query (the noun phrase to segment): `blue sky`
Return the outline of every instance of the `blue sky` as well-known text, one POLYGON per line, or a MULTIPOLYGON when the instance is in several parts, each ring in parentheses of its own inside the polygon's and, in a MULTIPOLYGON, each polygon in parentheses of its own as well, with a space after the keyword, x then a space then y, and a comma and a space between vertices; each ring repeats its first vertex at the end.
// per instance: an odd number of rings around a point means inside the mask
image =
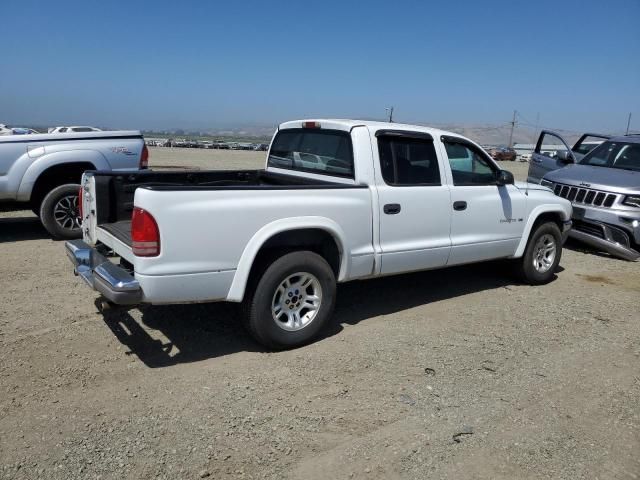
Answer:
POLYGON ((539 111, 541 126, 579 130, 622 131, 629 112, 633 112, 632 128, 640 128, 640 0, 578 1, 471 1, 467 2, 389 1, 234 1, 68 1, 48 2, 20 0, 3 9, 0 30, 3 60, 0 69, 0 123, 25 124, 91 124, 123 128, 201 128, 248 124, 269 125, 292 118, 327 117, 383 118, 386 106, 394 104, 396 121, 431 123, 507 123, 515 108, 532 123, 539 111))

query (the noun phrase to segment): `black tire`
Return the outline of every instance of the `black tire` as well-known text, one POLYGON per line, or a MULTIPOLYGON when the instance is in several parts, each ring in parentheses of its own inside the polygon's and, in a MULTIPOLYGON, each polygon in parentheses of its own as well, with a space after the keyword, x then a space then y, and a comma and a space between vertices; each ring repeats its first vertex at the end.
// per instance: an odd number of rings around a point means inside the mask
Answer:
POLYGON ((55 239, 70 239, 81 238, 82 234, 81 228, 77 221, 72 221, 71 217, 75 215, 79 220, 79 213, 77 210, 78 192, 81 185, 75 184, 66 184, 57 187, 50 191, 44 198, 40 206, 39 216, 44 227, 55 239), (68 211, 68 216, 61 217, 63 211, 68 211), (73 202, 70 198, 75 198, 75 209, 73 202))
MULTIPOLYGON (((535 226, 531 233, 523 256, 517 262, 517 273, 523 282, 533 285, 539 285, 546 284, 553 280, 557 268, 560 262, 562 253, 562 239, 560 229, 556 223, 552 222, 545 222, 535 226), (544 260, 539 255, 544 250, 545 242, 543 241, 551 237, 555 243, 555 253, 553 259, 545 257, 550 266, 543 265, 544 260), (542 271, 536 267, 536 263, 542 266, 542 271)), ((551 247, 547 243, 546 248, 551 247)))
MULTIPOLYGON (((314 252, 306 251, 297 251, 280 256, 249 283, 243 303, 243 319, 245 327, 256 341, 268 348, 277 350, 295 348, 311 342, 326 324, 333 312, 335 304, 336 284, 334 272, 324 258, 314 252), (296 290, 292 291, 293 297, 288 297, 283 292, 281 298, 276 296, 279 287, 290 277, 296 278, 297 273, 311 274, 313 281, 319 283, 321 300, 315 314, 307 324, 294 331, 288 330, 285 321, 288 317, 288 311, 283 309, 280 320, 276 320, 272 311, 272 303, 281 303, 283 308, 295 308, 293 300, 303 304, 298 317, 306 316, 302 294, 297 301, 296 290), (279 298, 291 303, 288 307, 282 302, 275 302, 279 298)), ((308 292, 314 293, 315 286, 311 285, 304 291, 305 299, 308 292)), ((295 288, 295 280, 292 287, 295 288)))

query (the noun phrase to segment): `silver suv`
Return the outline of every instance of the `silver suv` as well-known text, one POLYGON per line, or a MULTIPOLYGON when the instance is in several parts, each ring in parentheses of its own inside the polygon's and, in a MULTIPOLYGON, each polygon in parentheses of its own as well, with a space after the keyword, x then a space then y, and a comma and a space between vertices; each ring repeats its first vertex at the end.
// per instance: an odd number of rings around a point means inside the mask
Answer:
POLYGON ((608 138, 604 141, 592 143, 593 147, 581 158, 570 149, 562 149, 553 157, 542 154, 539 148, 540 139, 533 155, 529 169, 529 181, 537 181, 552 189, 556 195, 567 199, 573 203, 573 227, 570 236, 625 260, 635 261, 640 258, 640 134, 608 138), (552 162, 559 165, 556 169, 548 168, 552 162), (553 170, 543 175, 539 180, 540 172, 546 170, 553 170))

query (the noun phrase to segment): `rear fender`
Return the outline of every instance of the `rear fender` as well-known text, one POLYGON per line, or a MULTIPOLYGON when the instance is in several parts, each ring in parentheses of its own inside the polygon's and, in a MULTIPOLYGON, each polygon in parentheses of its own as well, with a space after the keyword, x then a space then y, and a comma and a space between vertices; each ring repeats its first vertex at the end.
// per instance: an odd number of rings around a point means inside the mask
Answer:
POLYGON ((253 263, 262 246, 273 236, 284 232, 305 229, 321 229, 331 234, 338 246, 341 256, 338 282, 346 278, 350 267, 350 255, 345 250, 345 233, 337 223, 330 219, 323 217, 295 217, 278 220, 266 225, 256 232, 250 240, 242 253, 232 284, 227 297, 228 301, 242 302, 253 263))
POLYGON ((61 151, 43 155, 39 157, 28 166, 22 177, 18 190, 18 201, 29 201, 34 184, 41 174, 50 167, 64 164, 79 163, 90 163, 94 165, 96 170, 110 170, 111 168, 104 156, 97 150, 83 150, 61 151))

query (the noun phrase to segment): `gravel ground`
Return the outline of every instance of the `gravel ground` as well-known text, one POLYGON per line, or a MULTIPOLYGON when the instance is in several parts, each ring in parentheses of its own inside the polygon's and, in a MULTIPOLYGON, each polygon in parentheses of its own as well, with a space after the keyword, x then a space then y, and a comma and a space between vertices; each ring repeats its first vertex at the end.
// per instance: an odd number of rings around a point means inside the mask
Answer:
MULTIPOLYGON (((555 282, 535 288, 516 283, 503 263, 491 263, 340 285, 334 322, 319 342, 295 351, 266 353, 241 330, 234 305, 221 304, 150 307, 104 318, 93 307, 94 294, 73 276, 61 242, 51 241, 30 212, 0 213, 0 478, 295 478, 308 479, 349 478, 402 479, 447 478, 601 478, 636 479, 640 477, 640 320, 637 304, 640 287, 639 266, 587 251, 576 244, 568 244, 555 282)), ((152 149, 151 163, 153 167, 255 168, 263 164, 263 153, 162 149, 152 149)), ((507 166, 522 180, 527 164, 512 163, 507 166)))

